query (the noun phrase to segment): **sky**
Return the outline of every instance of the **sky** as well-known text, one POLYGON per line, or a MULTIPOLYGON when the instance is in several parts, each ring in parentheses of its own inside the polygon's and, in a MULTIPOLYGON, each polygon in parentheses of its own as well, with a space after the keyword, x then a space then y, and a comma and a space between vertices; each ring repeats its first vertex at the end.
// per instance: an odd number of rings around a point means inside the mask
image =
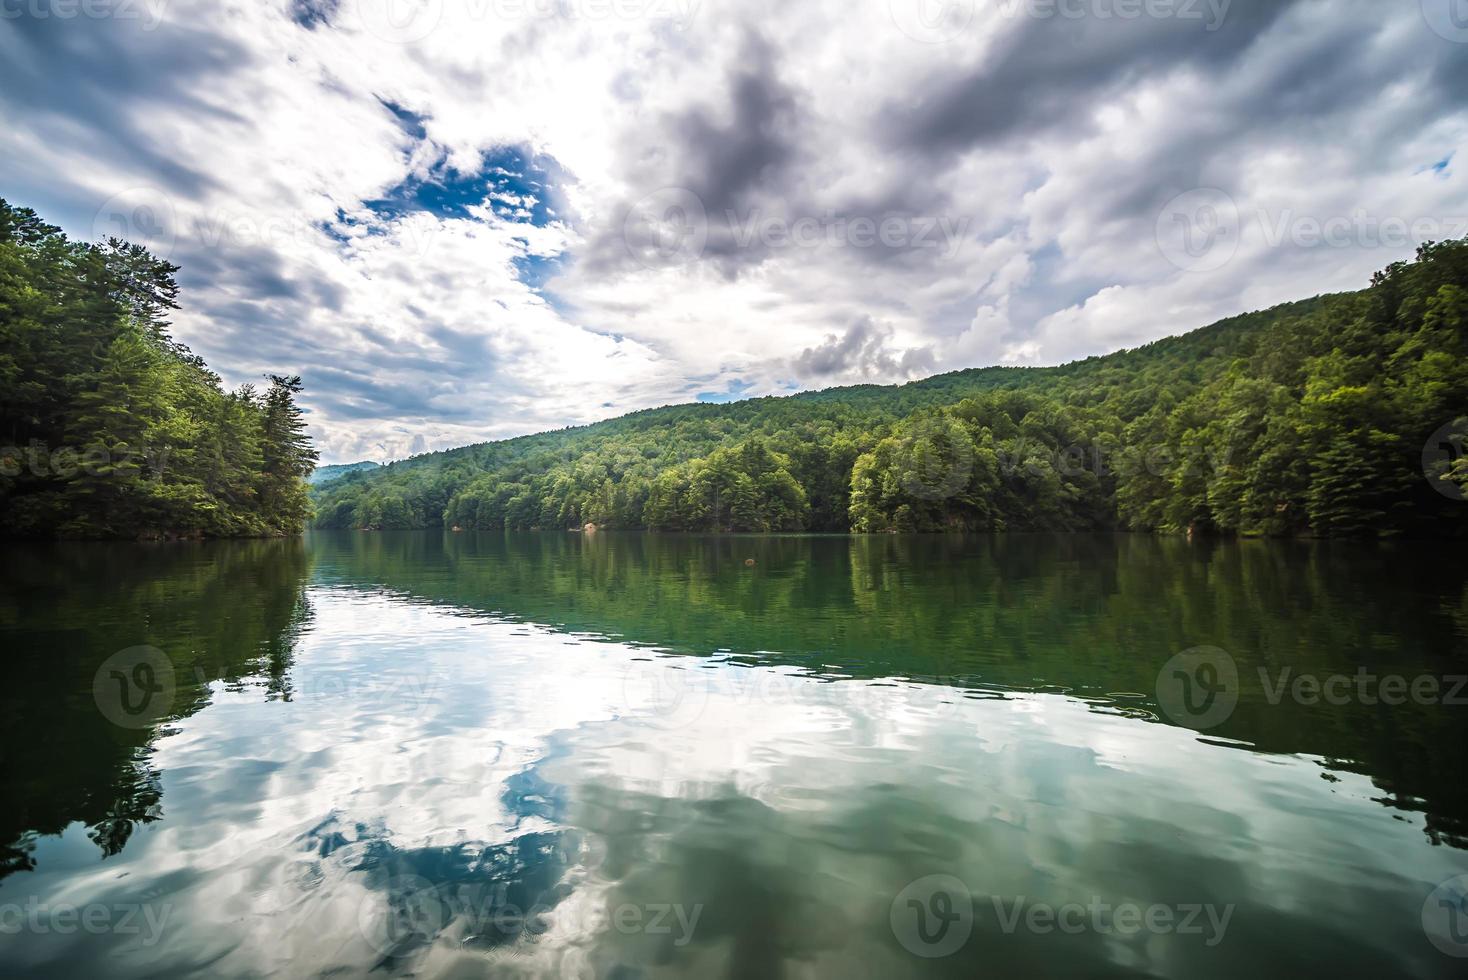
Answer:
POLYGON ((1325 292, 1364 288, 1375 270, 1411 256, 1420 242, 1468 235, 1468 0, 142 0, 0 0, 0 195, 84 239, 126 236, 180 266, 181 304, 172 329, 232 386, 272 372, 303 375, 309 423, 324 462, 386 459, 609 418, 655 405, 764 396, 857 383, 896 383, 969 366, 1054 364, 1146 343, 1242 312, 1325 292))

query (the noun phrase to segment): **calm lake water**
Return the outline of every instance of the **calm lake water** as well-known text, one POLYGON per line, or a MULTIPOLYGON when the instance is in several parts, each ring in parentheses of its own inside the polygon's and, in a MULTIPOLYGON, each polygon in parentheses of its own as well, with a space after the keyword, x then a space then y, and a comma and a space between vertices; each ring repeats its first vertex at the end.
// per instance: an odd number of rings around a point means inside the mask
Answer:
POLYGON ((1468 973, 1468 643, 1468 564, 1446 547, 1279 542, 1200 542, 1140 536, 753 537, 405 532, 310 534, 304 540, 194 544, 10 546, 0 579, 0 629, 8 681, 0 690, 0 971, 9 976, 358 975, 553 977, 1463 976, 1468 973))

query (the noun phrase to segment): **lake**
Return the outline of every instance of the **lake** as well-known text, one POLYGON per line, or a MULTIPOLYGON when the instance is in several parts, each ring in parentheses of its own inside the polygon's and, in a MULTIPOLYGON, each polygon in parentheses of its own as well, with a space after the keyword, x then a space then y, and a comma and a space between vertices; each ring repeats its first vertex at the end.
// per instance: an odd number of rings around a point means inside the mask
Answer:
POLYGON ((11 976, 358 975, 553 977, 1124 977, 1464 976, 1468 950, 1468 562, 1435 543, 1201 541, 1133 535, 786 537, 445 533, 313 533, 295 541, 11 545, 0 579, 0 628, 9 674, 0 709, 0 970, 11 976))

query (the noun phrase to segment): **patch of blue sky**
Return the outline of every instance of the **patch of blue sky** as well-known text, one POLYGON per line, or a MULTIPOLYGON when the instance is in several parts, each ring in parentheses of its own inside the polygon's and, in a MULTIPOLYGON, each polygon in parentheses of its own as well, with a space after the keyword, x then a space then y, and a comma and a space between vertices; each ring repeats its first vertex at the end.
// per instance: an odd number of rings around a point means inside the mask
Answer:
POLYGON ((753 388, 753 384, 737 379, 733 379, 727 383, 724 391, 705 391, 697 393, 695 397, 698 402, 721 404, 742 400, 746 397, 748 392, 753 388))

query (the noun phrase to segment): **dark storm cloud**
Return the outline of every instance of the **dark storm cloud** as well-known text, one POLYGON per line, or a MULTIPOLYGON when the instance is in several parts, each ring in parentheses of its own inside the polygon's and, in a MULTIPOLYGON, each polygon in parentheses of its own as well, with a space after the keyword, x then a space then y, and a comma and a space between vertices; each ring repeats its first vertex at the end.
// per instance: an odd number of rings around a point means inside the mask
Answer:
POLYGON ((264 246, 232 245, 198 246, 187 243, 176 250, 172 260, 181 267, 178 276, 180 285, 186 290, 200 290, 213 289, 261 298, 305 300, 297 283, 293 282, 279 253, 264 246))
POLYGON ((432 407, 434 390, 420 386, 407 386, 385 383, 362 371, 355 365, 348 370, 319 364, 311 369, 311 379, 316 396, 312 400, 334 417, 348 419, 366 419, 404 417, 419 418, 443 414, 432 407))
POLYGON ((1371 141, 1355 146, 1355 152, 1383 167, 1390 167, 1389 156, 1429 125, 1460 111, 1461 96, 1444 91, 1441 80, 1468 68, 1468 45, 1445 44, 1426 60, 1415 59, 1423 38, 1402 30, 1387 18, 1374 22, 1353 18, 1318 16, 1309 22, 1309 32, 1278 42, 1267 54, 1260 52, 1231 74, 1215 66, 1213 91, 1187 126, 1150 145, 1147 166, 1113 174, 1103 214, 1109 219, 1150 218, 1173 194, 1213 182, 1227 182, 1223 175, 1236 171, 1240 160, 1272 148, 1290 148, 1318 139, 1323 146, 1350 136, 1349 116, 1384 90, 1408 82, 1420 82, 1422 97, 1412 99, 1379 123, 1371 141))
POLYGON ((914 92, 898 94, 885 112, 884 127, 892 144, 934 154, 948 153, 1072 124, 1095 109, 1096 100, 1121 85, 1184 66, 1211 74, 1238 60, 1271 25, 1302 0, 1233 0, 1216 30, 1208 30, 1206 20, 1162 17, 1121 20, 1096 17, 1021 17, 1000 41, 998 50, 964 73, 937 72, 914 92))
POLYGON ((260 360, 262 350, 280 369, 319 360, 318 340, 302 330, 316 310, 339 311, 347 299, 344 288, 307 267, 289 265, 277 251, 263 245, 223 244, 204 246, 185 241, 170 258, 181 267, 177 277, 189 308, 197 311, 209 322, 209 350, 223 356, 221 363, 251 363, 260 360))
MULTIPOLYGON (((882 161, 881 171, 835 191, 810 177, 826 149, 817 94, 790 84, 789 61, 800 56, 799 48, 776 47, 751 30, 721 89, 700 100, 698 107, 652 121, 622 156, 636 166, 632 194, 577 258, 580 275, 608 275, 642 262, 677 265, 696 260, 731 277, 779 256, 813 256, 750 232, 771 219, 789 224, 814 218, 827 228, 857 221, 947 219, 967 229, 966 241, 989 241, 1007 234, 956 206, 947 175, 974 153, 1026 154, 1034 137, 1090 136, 1097 109, 1142 85, 1169 81, 1201 88, 1196 107, 1173 131, 1153 132, 1133 166, 1106 172, 1077 205, 1134 237, 1152 235, 1150 223, 1164 203, 1183 190, 1218 182, 1239 171, 1238 158, 1270 144, 1295 145, 1304 126, 1320 139, 1341 139, 1348 115, 1394 84, 1415 76, 1433 96, 1410 102, 1390 122, 1402 139, 1459 109, 1451 86, 1468 80, 1468 44, 1436 43, 1414 12, 1407 31, 1397 10, 1350 9, 1304 0, 1208 0, 1176 8, 1191 14, 1123 19, 1094 16, 1017 16, 981 60, 959 69, 951 58, 935 58, 928 74, 872 111, 865 134, 882 161), (648 249, 628 240, 629 227, 646 226, 657 245, 671 232, 675 249, 648 249), (703 210, 695 222, 682 201, 664 201, 661 188, 682 188, 693 195, 703 210), (681 246, 692 231, 695 254, 681 246)), ((869 247, 843 249, 842 260, 941 276, 942 251, 880 241, 869 247)), ((1362 151, 1385 157, 1397 141, 1383 138, 1362 151)))
POLYGON ((794 94, 778 80, 774 51, 755 35, 746 41, 745 64, 729 78, 728 102, 732 113, 728 119, 720 119, 706 108, 698 108, 670 121, 669 126, 683 143, 679 166, 685 177, 685 186, 697 193, 708 210, 721 213, 747 205, 763 189, 775 183, 794 158, 800 129, 794 94))
POLYGON ((909 377, 932 370, 936 362, 933 350, 929 346, 898 351, 889 346, 893 333, 891 328, 878 325, 870 316, 863 316, 852 322, 841 335, 828 335, 823 344, 805 350, 793 360, 793 368, 800 377, 814 380, 842 376, 887 380, 909 377))
POLYGON ((1436 43, 1431 62, 1431 74, 1436 95, 1453 105, 1461 104, 1465 92, 1468 92, 1468 45, 1441 40, 1436 43))
POLYGON ((148 27, 141 18, 136 20, 92 18, 24 17, 0 21, 0 99, 9 115, 24 114, 30 127, 65 146, 78 125, 85 128, 92 140, 107 147, 108 158, 116 168, 149 174, 173 193, 196 196, 213 184, 209 176, 182 163, 148 128, 149 109, 156 105, 195 111, 201 115, 239 119, 231 110, 201 97, 201 93, 222 91, 222 78, 244 62, 248 53, 232 41, 202 30, 165 22, 148 27))
POLYGON ((700 256, 718 263, 728 275, 735 275, 740 265, 759 261, 765 250, 759 243, 741 243, 727 215, 749 212, 788 201, 805 121, 794 91, 781 80, 778 54, 756 31, 746 33, 740 54, 716 97, 688 110, 660 118, 635 145, 626 147, 624 156, 633 166, 634 199, 622 203, 610 225, 596 231, 583 260, 583 270, 594 272, 623 267, 634 259, 623 234, 647 204, 645 196, 672 187, 695 197, 703 214, 689 219, 703 222, 706 236, 700 256))
POLYGON ((1458 111, 1462 91, 1468 87, 1468 45, 1433 44, 1422 59, 1427 31, 1404 32, 1388 11, 1377 21, 1299 0, 1233 0, 1216 32, 1197 20, 1158 18, 1123 21, 1095 18, 1026 18, 1014 27, 995 53, 961 75, 937 71, 912 92, 900 94, 878 114, 879 137, 913 172, 943 172, 964 153, 997 149, 1019 150, 1028 138, 1046 134, 1085 132, 1098 104, 1132 86, 1153 82, 1182 69, 1210 81, 1186 127, 1149 144, 1145 164, 1109 173, 1097 206, 1103 218, 1119 221, 1150 218, 1176 193, 1221 179, 1218 173, 1236 171, 1238 159, 1266 145, 1297 145, 1304 128, 1340 138, 1341 115, 1369 102, 1374 95, 1414 74, 1425 76, 1432 97, 1410 101, 1390 122, 1397 132, 1374 140, 1382 156, 1429 123, 1458 111), (1304 29, 1287 37, 1279 22, 1295 11, 1310 15, 1304 29), (1268 51, 1258 42, 1273 31, 1268 51))
MULTIPOLYGON (((1428 124, 1461 110, 1463 93, 1468 87, 1468 45, 1441 42, 1414 23, 1409 30, 1386 16, 1376 21, 1318 15, 1309 25, 1310 34, 1280 44, 1278 53, 1250 60, 1247 74, 1238 71, 1238 82, 1220 96, 1221 109, 1238 128, 1247 129, 1253 137, 1299 138, 1302 126, 1320 129, 1334 125, 1341 114, 1355 111, 1394 86, 1420 86, 1420 96, 1397 107, 1390 119, 1403 139, 1428 124)), ((1391 152, 1398 140, 1383 132, 1374 139, 1381 152, 1391 152)))
MULTIPOLYGON (((912 186, 947 185, 943 175, 977 154, 1032 155, 1034 146, 1052 146, 1095 135, 1095 112, 1145 86, 1172 85, 1193 103, 1174 126, 1150 131, 1140 152, 1098 153, 1090 180, 1071 186, 1073 212, 1090 215, 1093 245, 1101 234, 1144 241, 1163 206, 1178 193, 1206 185, 1243 193, 1232 181, 1256 155, 1352 139, 1353 118, 1383 92, 1408 84, 1421 94, 1375 124, 1372 139, 1355 144, 1350 152, 1388 170, 1391 155, 1431 125, 1461 111, 1461 93, 1468 84, 1468 44, 1438 43, 1412 9, 1404 22, 1398 8, 1347 8, 1296 0, 1233 0, 1215 32, 1198 20, 1147 18, 1126 21, 1093 17, 1023 18, 1005 30, 993 50, 966 70, 936 69, 910 90, 898 93, 875 114, 873 136, 912 186)), ((1067 273, 1040 277, 1051 295, 1062 291, 1067 273)), ((1057 169, 1071 169, 1068 161, 1056 161, 1057 169)))
POLYGON ((751 29, 720 89, 691 109, 659 118, 623 156, 636 167, 631 180, 634 197, 613 211, 613 221, 593 231, 588 248, 578 258, 582 275, 608 274, 640 262, 684 264, 690 257, 686 250, 646 248, 664 234, 695 237, 696 258, 731 279, 777 255, 813 257, 818 247, 827 256, 837 253, 849 262, 924 267, 952 256, 955 235, 967 235, 972 217, 956 214, 948 191, 900 167, 876 186, 835 193, 811 176, 829 148, 820 145, 820 126, 812 104, 815 95, 788 85, 783 61, 795 53, 778 50, 751 29), (872 233, 885 222, 897 222, 893 237, 872 233))
POLYGON ((367 324, 354 329, 355 335, 370 342, 339 350, 329 365, 313 357, 307 372, 313 404, 336 420, 433 419, 445 423, 473 423, 528 391, 511 376, 496 384, 491 394, 479 390, 474 399, 465 398, 465 391, 479 388, 485 377, 496 373, 496 357, 483 344, 483 339, 436 327, 429 331, 435 342, 431 347, 391 337, 367 324))

